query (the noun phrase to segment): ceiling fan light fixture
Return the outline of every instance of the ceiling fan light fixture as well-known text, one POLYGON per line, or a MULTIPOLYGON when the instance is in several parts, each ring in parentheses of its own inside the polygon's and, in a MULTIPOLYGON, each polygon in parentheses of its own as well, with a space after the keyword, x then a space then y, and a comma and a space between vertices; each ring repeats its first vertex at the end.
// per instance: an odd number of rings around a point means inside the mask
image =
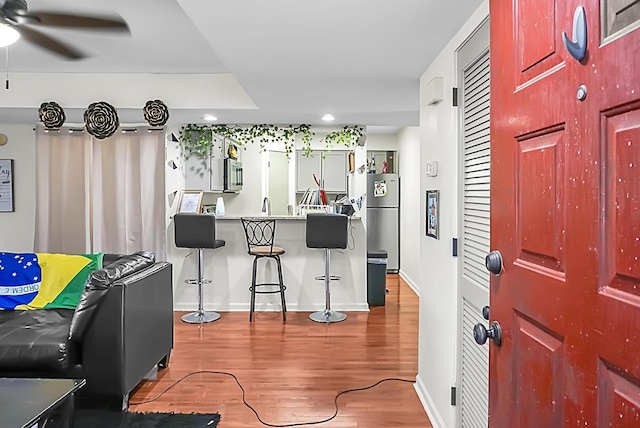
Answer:
POLYGON ((14 43, 18 40, 20 36, 19 32, 10 26, 5 24, 0 24, 0 47, 5 47, 10 45, 14 43))
POLYGON ((334 121, 335 119, 335 117, 331 114, 325 114, 322 118, 323 121, 328 121, 326 122, 334 121))

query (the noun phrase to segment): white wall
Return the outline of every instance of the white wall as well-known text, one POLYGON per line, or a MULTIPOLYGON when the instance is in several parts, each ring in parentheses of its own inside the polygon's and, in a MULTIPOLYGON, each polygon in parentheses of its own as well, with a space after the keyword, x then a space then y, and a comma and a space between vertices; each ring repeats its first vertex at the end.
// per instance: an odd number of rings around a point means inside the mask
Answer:
POLYGON ((457 261, 451 254, 451 240, 458 235, 458 109, 452 106, 451 88, 457 86, 455 67, 455 52, 464 41, 489 14, 489 6, 486 0, 448 44, 421 77, 420 138, 421 142, 420 165, 420 258, 421 262, 419 279, 420 295, 419 362, 416 388, 435 428, 454 427, 456 423, 455 407, 450 405, 450 388, 456 384, 456 369, 457 319, 456 306, 457 284, 457 261), (426 189, 440 189, 440 240, 428 238, 424 234, 425 214, 425 193, 426 189), (444 100, 436 106, 427 106, 424 101, 426 84, 436 75, 444 78, 444 100), (425 177, 423 167, 429 160, 438 160, 439 172, 437 177, 425 177))
POLYGON ((420 131, 419 127, 408 127, 401 129, 397 136, 397 146, 398 168, 400 175, 400 251, 401 257, 399 274, 419 295, 419 279, 421 262, 419 249, 422 224, 420 220, 420 131))
POLYGON ((398 141, 396 133, 368 133, 365 147, 367 151, 377 151, 398 150, 398 141))
POLYGON ((35 133, 33 129, 34 125, 14 125, 1 125, 0 132, 6 134, 8 138, 7 144, 0 147, 0 159, 13 159, 14 201, 15 212, 0 212, 0 251, 17 252, 32 252, 34 247, 35 215, 35 133))

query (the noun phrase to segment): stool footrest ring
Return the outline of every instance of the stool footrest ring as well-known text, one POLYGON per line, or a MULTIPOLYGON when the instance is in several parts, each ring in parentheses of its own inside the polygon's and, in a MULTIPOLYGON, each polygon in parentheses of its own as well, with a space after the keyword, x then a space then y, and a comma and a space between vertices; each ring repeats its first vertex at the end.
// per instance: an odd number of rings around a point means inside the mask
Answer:
POLYGON ((284 285, 279 283, 259 283, 249 287, 249 292, 254 292, 254 286, 255 288, 255 293, 258 294, 265 294, 280 293, 284 291, 288 288, 284 285), (260 290, 257 288, 262 286, 266 286, 275 287, 275 289, 271 290, 260 290))
MULTIPOLYGON (((186 284, 193 285, 198 285, 198 280, 196 279, 187 279, 184 281, 186 284)), ((205 284, 209 284, 213 281, 210 279, 202 279, 202 283, 205 284)))
MULTIPOLYGON (((330 280, 332 281, 336 280, 340 280, 341 278, 340 276, 332 275, 330 275, 330 280)), ((315 277, 315 280, 320 280, 324 281, 325 279, 325 275, 323 275, 315 277)))

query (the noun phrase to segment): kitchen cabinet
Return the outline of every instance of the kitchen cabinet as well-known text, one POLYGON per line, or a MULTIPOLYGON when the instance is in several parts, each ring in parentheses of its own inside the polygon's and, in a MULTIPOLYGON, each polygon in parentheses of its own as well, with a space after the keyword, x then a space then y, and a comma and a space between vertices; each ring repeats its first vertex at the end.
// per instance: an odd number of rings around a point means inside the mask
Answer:
POLYGON ((222 192, 224 189, 224 184, 223 159, 216 157, 210 156, 206 158, 201 158, 193 156, 185 160, 185 189, 192 190, 199 190, 217 192, 222 192))
POLYGON ((222 192, 224 189, 224 166, 223 159, 225 156, 225 142, 223 138, 219 137, 215 137, 211 152, 206 158, 191 156, 184 161, 185 189, 192 190, 199 190, 217 192, 222 192))
POLYGON ((305 156, 303 151, 296 151, 296 192, 305 192, 309 187, 316 188, 317 186, 313 179, 313 173, 319 179, 327 193, 347 193, 347 151, 329 151, 324 154, 320 151, 313 151, 309 156, 305 156))
POLYGON ((304 192, 309 188, 316 188, 317 186, 313 178, 314 173, 319 180, 321 177, 321 152, 312 152, 309 156, 305 156, 303 151, 296 151, 296 192, 304 192))
POLYGON ((324 190, 328 193, 347 193, 347 152, 341 151, 332 151, 326 153, 322 163, 322 175, 324 190))

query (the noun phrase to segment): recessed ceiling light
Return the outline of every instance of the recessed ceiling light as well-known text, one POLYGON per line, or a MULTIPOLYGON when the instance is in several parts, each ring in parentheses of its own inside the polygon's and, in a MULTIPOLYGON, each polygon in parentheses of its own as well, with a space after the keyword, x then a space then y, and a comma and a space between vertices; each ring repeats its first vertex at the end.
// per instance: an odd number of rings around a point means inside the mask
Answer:
POLYGON ((335 117, 333 115, 329 114, 325 114, 322 118, 323 121, 334 121, 335 119, 335 117))
POLYGON ((204 116, 203 114, 203 119, 207 121, 216 121, 218 118, 216 116, 209 114, 205 114, 204 116))

